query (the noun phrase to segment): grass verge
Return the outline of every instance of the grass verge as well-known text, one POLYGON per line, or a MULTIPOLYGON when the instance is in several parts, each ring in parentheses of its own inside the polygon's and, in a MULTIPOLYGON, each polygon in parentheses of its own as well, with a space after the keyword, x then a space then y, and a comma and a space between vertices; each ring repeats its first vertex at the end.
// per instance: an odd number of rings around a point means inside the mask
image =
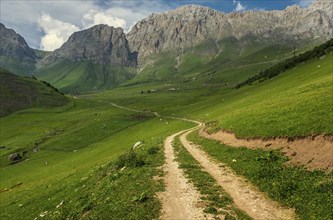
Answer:
POLYGON ((222 144, 218 141, 202 138, 196 133, 188 135, 188 139, 199 145, 211 156, 228 165, 238 174, 244 176, 263 191, 267 193, 270 197, 284 205, 295 208, 296 212, 301 219, 332 219, 333 215, 333 172, 326 174, 321 171, 316 171, 310 172, 301 167, 286 166, 285 163, 288 159, 278 151, 272 151, 268 152, 261 149, 254 150, 245 148, 235 148, 222 144), (232 162, 236 160, 238 162, 232 162))

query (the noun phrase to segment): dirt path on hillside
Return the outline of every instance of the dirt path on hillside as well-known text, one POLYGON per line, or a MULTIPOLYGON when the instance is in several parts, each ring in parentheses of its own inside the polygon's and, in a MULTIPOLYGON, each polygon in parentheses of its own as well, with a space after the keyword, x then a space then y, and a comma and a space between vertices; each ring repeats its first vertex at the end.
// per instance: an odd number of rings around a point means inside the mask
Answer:
MULTIPOLYGON (((159 219, 213 219, 212 216, 204 214, 202 206, 200 206, 200 195, 193 185, 185 178, 184 174, 175 158, 174 150, 172 144, 175 138, 180 135, 181 142, 193 157, 200 163, 204 170, 210 174, 217 182, 232 198, 237 207, 245 212, 254 219, 271 220, 282 220, 297 219, 293 210, 284 208, 270 199, 251 184, 244 178, 236 175, 228 168, 222 164, 213 160, 208 155, 186 139, 186 135, 204 126, 203 123, 187 119, 172 117, 169 118, 192 122, 198 124, 196 127, 178 132, 166 138, 164 143, 165 153, 165 164, 163 168, 165 173, 164 179, 166 191, 157 194, 162 204, 162 214, 159 219)), ((126 108, 113 104, 113 106, 128 110, 134 110, 126 108)))
POLYGON ((162 204, 162 214, 160 219, 207 219, 203 213, 203 209, 199 207, 200 195, 194 188, 193 184, 189 183, 185 177, 183 171, 179 168, 179 164, 175 160, 175 156, 174 151, 172 145, 174 138, 187 130, 185 130, 172 135, 166 138, 164 143, 165 151, 165 161, 164 170, 165 174, 164 178, 166 191, 159 193, 159 197, 162 204))
POLYGON ((296 219, 296 216, 293 210, 281 207, 278 203, 268 198, 265 194, 261 192, 248 182, 242 177, 235 175, 229 168, 218 162, 209 157, 206 153, 190 142, 186 138, 187 135, 195 130, 195 128, 181 135, 180 138, 182 144, 197 161, 203 166, 204 170, 210 174, 217 182, 232 198, 237 207, 245 212, 254 219, 267 220, 265 219, 273 220, 282 219, 280 220, 296 219))
POLYGON ((199 132, 202 137, 218 140, 222 142, 227 145, 237 147, 246 147, 251 149, 260 148, 267 150, 274 149, 280 149, 284 154, 290 158, 290 163, 297 165, 303 165, 310 170, 317 169, 327 170, 329 172, 333 170, 333 135, 329 135, 325 136, 324 135, 312 136, 292 140, 287 138, 261 139, 239 139, 232 133, 222 131, 216 132, 218 133, 209 134, 203 130, 199 132))

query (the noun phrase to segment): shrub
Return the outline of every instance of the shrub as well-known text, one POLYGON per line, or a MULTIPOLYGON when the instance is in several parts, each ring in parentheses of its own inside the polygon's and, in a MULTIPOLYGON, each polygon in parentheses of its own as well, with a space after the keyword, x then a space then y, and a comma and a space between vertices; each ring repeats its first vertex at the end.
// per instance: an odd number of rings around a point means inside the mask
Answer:
POLYGON ((144 165, 145 163, 143 157, 137 153, 132 149, 130 149, 130 150, 124 153, 118 157, 115 163, 117 169, 127 166, 125 167, 140 167, 144 165))
POLYGON ((150 147, 147 151, 148 154, 153 155, 158 153, 159 149, 159 148, 155 146, 151 146, 153 147, 150 147))

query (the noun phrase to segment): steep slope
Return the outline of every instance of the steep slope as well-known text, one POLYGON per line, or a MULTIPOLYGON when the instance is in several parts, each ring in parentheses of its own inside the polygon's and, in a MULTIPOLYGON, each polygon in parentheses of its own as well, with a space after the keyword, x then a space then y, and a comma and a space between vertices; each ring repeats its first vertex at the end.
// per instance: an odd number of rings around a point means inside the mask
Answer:
POLYGON ((63 44, 60 48, 56 50, 50 55, 46 57, 43 61, 44 64, 50 64, 64 60, 73 62, 86 61, 96 64, 109 64, 118 66, 135 67, 136 65, 136 53, 131 53, 129 48, 128 43, 122 28, 109 27, 108 25, 98 25, 83 31, 76 32, 69 37, 68 41, 63 44))
POLYGON ((1 78, 0 85, 0 98, 1 102, 0 111, 0 117, 5 116, 13 112, 27 108, 32 107, 36 107, 59 106, 63 105, 67 102, 67 98, 56 90, 48 84, 29 77, 25 77, 17 76, 4 69, 0 68, 0 74, 1 78))
POLYGON ((153 54, 175 50, 180 53, 208 41, 216 42, 229 37, 233 37, 239 39, 249 36, 255 37, 258 42, 262 40, 268 40, 272 42, 285 44, 296 41, 300 42, 304 42, 316 40, 321 42, 329 39, 333 32, 333 14, 332 16, 333 4, 331 1, 322 1, 318 0, 307 8, 301 8, 298 6, 293 6, 281 11, 250 11, 225 14, 212 9, 200 6, 184 6, 171 11, 160 14, 153 14, 147 18, 140 21, 134 26, 127 36, 132 50, 139 52, 140 63, 144 63, 144 59, 153 54))
POLYGON ((6 28, 3 24, 0 23, 0 66, 1 66, 22 75, 29 74, 34 68, 34 66, 37 61, 37 57, 34 51, 28 45, 22 36, 16 33, 14 30, 6 28))
POLYGON ((289 69, 291 69, 300 64, 310 60, 314 58, 316 58, 320 59, 325 58, 326 55, 333 51, 333 37, 332 39, 321 45, 316 47, 315 48, 311 50, 294 57, 287 59, 286 60, 275 65, 263 71, 260 71, 260 73, 256 75, 237 85, 236 88, 239 88, 245 85, 250 85, 255 82, 257 81, 261 82, 267 80, 276 76, 284 72, 289 69))

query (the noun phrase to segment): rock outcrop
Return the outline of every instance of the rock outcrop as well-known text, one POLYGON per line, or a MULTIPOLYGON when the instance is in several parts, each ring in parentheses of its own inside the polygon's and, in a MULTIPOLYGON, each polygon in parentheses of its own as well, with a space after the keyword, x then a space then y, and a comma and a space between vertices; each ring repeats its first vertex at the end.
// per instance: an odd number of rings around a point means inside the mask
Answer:
POLYGON ((35 63, 37 59, 37 58, 34 52, 28 45, 22 36, 16 33, 14 30, 6 28, 1 22, 0 24, 0 56, 3 56, 16 59, 18 61, 22 62, 35 63))
POLYGON ((138 51, 140 60, 153 54, 173 50, 182 52, 187 48, 191 48, 199 45, 208 39, 218 41, 228 37, 234 37, 238 39, 248 36, 252 36, 258 39, 263 39, 277 43, 281 43, 293 41, 299 41, 318 40, 321 42, 332 38, 333 14, 333 1, 327 1, 317 0, 305 9, 295 5, 280 11, 276 10, 272 11, 255 11, 235 12, 227 14, 208 8, 200 6, 185 6, 160 14, 152 14, 147 18, 140 21, 134 26, 127 36, 132 51, 138 51))
POLYGON ((120 66, 135 67, 137 63, 136 59, 138 54, 134 53, 131 53, 127 40, 122 28, 116 28, 105 25, 98 25, 83 31, 76 32, 69 37, 68 41, 64 43, 61 47, 48 56, 42 61, 44 64, 48 64, 65 60, 74 62, 83 61, 89 61, 95 64, 110 64, 120 66))

